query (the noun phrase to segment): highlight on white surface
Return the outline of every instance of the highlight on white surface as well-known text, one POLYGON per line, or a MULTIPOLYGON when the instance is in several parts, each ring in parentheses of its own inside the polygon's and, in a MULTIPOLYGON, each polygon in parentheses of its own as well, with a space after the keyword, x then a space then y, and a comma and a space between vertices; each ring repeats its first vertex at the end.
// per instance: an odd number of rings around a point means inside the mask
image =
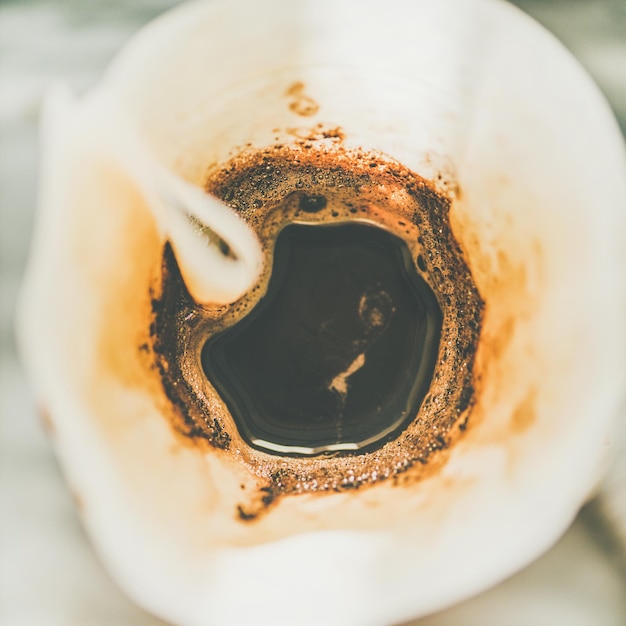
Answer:
POLYGON ((100 90, 95 98, 76 99, 65 84, 57 83, 51 87, 46 97, 42 120, 44 150, 59 150, 59 145, 68 143, 63 135, 70 127, 81 142, 90 141, 93 152, 111 160, 128 174, 144 196, 162 232, 172 246, 185 284, 192 298, 199 304, 230 304, 245 294, 256 282, 263 267, 263 256, 260 243, 251 228, 229 207, 214 196, 162 165, 141 140, 139 134, 123 111, 110 100, 104 90, 100 90))

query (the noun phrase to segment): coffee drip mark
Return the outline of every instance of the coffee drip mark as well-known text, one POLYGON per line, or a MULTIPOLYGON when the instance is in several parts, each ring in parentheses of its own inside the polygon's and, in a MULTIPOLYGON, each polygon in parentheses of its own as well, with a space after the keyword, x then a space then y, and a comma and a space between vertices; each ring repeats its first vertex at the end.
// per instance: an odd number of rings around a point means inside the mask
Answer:
POLYGON ((315 115, 319 109, 318 103, 312 98, 305 94, 305 87, 304 83, 298 81, 290 85, 284 94, 291 98, 289 105, 290 110, 300 116, 307 117, 315 115))

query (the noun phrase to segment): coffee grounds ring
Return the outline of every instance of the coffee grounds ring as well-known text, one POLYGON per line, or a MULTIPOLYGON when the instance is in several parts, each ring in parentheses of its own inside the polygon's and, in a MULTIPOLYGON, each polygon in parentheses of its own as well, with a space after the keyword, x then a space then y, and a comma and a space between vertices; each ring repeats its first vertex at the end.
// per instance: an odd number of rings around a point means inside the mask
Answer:
POLYGON ((281 145, 261 150, 245 149, 222 166, 211 168, 205 188, 235 209, 255 230, 265 246, 281 224, 300 219, 310 201, 320 208, 308 214, 324 224, 357 220, 376 223, 406 238, 416 233, 413 249, 417 269, 433 290, 444 316, 434 377, 417 415, 398 436, 374 450, 329 454, 312 458, 274 456, 255 449, 243 440, 225 404, 204 375, 199 357, 207 337, 247 314, 262 295, 269 279, 271 260, 266 263, 265 274, 248 296, 230 306, 198 306, 187 292, 170 245, 164 246, 161 283, 153 299, 152 346, 165 393, 174 408, 173 426, 189 443, 236 456, 258 481, 258 497, 238 507, 235 515, 242 521, 254 520, 282 497, 304 493, 328 493, 364 488, 389 480, 395 484, 421 480, 443 466, 449 449, 471 425, 471 415, 479 380, 474 365, 479 340, 484 305, 460 247, 453 234, 449 221, 450 199, 408 168, 376 152, 346 149, 336 143, 300 141, 292 145, 281 145))

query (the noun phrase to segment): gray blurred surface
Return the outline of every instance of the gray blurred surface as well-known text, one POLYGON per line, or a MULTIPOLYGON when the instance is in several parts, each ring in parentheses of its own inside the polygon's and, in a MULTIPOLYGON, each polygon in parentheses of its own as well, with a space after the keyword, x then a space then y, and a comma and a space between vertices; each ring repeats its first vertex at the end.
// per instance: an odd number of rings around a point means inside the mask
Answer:
MULTIPOLYGON (((36 403, 19 368, 12 331, 14 305, 26 260, 36 197, 37 163, 37 120, 43 92, 55 79, 63 79, 79 92, 94 84, 113 55, 138 27, 174 3, 163 0, 90 0, 31 0, 0 3, 0 543, 0 623, 5 626, 155 626, 162 623, 135 607, 112 583, 98 561, 84 535, 50 447, 37 418, 36 403)), ((422 626, 480 625, 484 626, 551 625, 619 626, 626 623, 626 585, 618 551, 604 525, 601 507, 592 504, 555 548, 530 567, 493 590, 438 615, 417 622, 422 626)), ((626 132, 626 0, 517 0, 516 4, 533 15, 558 36, 592 74, 616 111, 622 130, 626 132)), ((619 471, 614 479, 616 493, 624 493, 619 471)))

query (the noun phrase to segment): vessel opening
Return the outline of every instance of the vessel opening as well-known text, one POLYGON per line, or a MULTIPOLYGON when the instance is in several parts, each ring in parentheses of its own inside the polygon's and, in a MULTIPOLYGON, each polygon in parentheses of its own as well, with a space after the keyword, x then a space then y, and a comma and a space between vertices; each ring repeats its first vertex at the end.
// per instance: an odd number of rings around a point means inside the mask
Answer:
POLYGON ((405 241, 383 228, 358 222, 339 224, 290 224, 281 229, 275 241, 272 270, 266 293, 245 317, 208 339, 201 350, 204 373, 225 402, 242 436, 251 446, 273 454, 305 456, 368 451, 392 439, 415 419, 431 382, 439 348, 443 315, 433 291, 418 272, 405 241))

